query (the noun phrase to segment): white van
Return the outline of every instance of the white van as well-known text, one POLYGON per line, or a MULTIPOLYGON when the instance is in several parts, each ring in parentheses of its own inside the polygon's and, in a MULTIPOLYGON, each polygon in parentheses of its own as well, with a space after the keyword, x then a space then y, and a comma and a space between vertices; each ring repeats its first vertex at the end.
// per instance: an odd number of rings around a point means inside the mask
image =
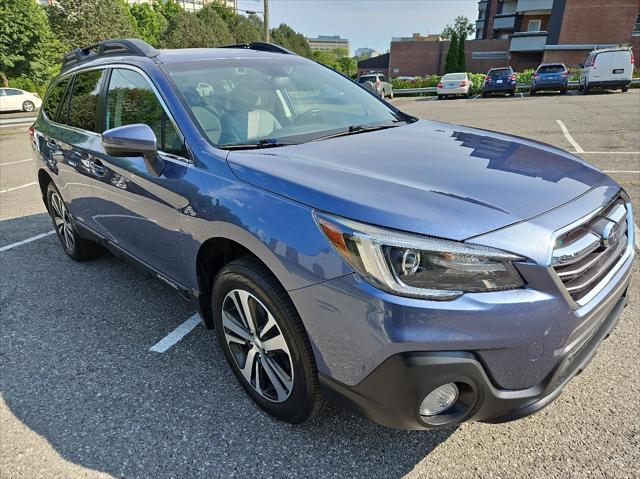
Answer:
POLYGON ((627 48, 614 48, 610 49, 595 50, 590 53, 581 71, 579 90, 587 93, 594 88, 620 89, 624 92, 628 91, 632 78, 634 66, 634 57, 632 51, 627 48))

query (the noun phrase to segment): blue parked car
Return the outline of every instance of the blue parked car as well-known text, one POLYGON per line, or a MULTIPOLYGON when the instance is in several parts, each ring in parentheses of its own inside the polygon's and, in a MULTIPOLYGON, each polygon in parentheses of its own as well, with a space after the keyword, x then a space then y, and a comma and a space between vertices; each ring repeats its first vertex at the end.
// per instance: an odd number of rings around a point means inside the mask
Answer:
POLYGON ((413 118, 338 73, 274 45, 260 43, 215 49, 157 50, 138 40, 112 40, 66 54, 60 75, 51 84, 40 115, 30 131, 41 192, 64 252, 75 261, 88 260, 105 248, 142 266, 192 304, 208 328, 213 328, 232 371, 255 403, 278 419, 298 424, 319 414, 326 400, 336 401, 384 425, 411 430, 447 426, 468 420, 502 422, 529 415, 553 401, 571 378, 582 371, 614 327, 627 301, 627 291, 634 254, 633 221, 629 197, 614 180, 575 156, 551 146, 503 134, 413 118))
POLYGON ((568 90, 568 84, 569 72, 564 64, 555 64, 543 64, 539 66, 534 74, 530 91, 530 95, 533 96, 539 91, 550 90, 560 91, 561 94, 566 94, 568 90))
POLYGON ((507 67, 505 68, 494 68, 488 71, 483 84, 482 95, 483 98, 487 98, 490 94, 501 93, 505 93, 515 97, 517 86, 517 79, 516 75, 511 67, 507 67))

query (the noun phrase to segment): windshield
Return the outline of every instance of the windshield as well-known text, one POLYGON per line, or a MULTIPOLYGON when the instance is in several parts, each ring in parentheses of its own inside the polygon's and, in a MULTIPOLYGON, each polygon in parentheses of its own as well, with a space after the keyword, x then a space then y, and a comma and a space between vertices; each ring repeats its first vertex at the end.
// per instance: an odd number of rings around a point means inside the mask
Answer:
POLYGON ((458 73, 454 74, 448 74, 442 77, 441 81, 457 81, 466 80, 466 74, 462 73, 458 73))
POLYGON ((361 87, 330 70, 312 62, 283 54, 282 59, 221 59, 173 64, 166 65, 168 72, 206 136, 215 145, 223 147, 239 146, 249 143, 266 144, 267 139, 270 146, 310 141, 342 130, 363 132, 362 126, 387 125, 404 121, 403 116, 375 98, 361 87))

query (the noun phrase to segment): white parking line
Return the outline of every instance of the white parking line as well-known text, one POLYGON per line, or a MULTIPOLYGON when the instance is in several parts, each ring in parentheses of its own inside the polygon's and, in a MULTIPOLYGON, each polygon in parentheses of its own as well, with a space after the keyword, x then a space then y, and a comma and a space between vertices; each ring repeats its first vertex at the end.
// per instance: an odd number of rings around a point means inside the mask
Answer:
POLYGON ((3 193, 5 193, 16 190, 32 186, 37 185, 37 183, 36 182, 32 182, 27 184, 2 190, 0 190, 0 194, 3 193))
POLYGON ((640 229, 637 224, 634 223, 634 228, 635 244, 636 250, 637 248, 640 252, 640 229))
POLYGON ((21 241, 4 246, 0 248, 0 252, 6 251, 22 245, 30 243, 49 236, 55 233, 53 229, 52 231, 34 236, 21 241))
POLYGON ((165 352, 178 342, 202 322, 198 314, 195 314, 180 325, 157 343, 150 348, 150 351, 161 353, 165 352))
POLYGON ((609 174, 613 173, 622 174, 640 174, 640 171, 632 170, 605 170, 602 172, 609 174))
POLYGON ((34 160, 32 159, 26 159, 24 160, 14 161, 12 162, 0 163, 0 166, 6 166, 11 165, 28 162, 32 162, 34 160))
POLYGON ((608 155, 606 154, 614 155, 640 155, 640 152, 631 152, 611 151, 604 151, 598 152, 588 151, 583 151, 579 153, 588 154, 608 155))
POLYGON ((578 153, 584 153, 584 150, 582 148, 575 140, 571 135, 568 130, 564 123, 560 120, 556 120, 562 131, 565 137, 574 148, 577 154, 578 153))

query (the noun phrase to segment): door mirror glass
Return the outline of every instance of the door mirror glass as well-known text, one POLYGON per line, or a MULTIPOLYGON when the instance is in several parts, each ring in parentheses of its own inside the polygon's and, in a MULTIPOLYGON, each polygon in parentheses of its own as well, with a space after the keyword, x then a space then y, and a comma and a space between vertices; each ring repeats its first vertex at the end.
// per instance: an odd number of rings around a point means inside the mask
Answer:
POLYGON ((102 144, 105 151, 108 155, 116 157, 132 157, 139 156, 143 157, 146 166, 149 172, 155 176, 160 176, 164 168, 164 161, 157 154, 157 142, 156 137, 152 129, 148 126, 144 124, 133 124, 115 128, 105 131, 102 135, 102 144))

